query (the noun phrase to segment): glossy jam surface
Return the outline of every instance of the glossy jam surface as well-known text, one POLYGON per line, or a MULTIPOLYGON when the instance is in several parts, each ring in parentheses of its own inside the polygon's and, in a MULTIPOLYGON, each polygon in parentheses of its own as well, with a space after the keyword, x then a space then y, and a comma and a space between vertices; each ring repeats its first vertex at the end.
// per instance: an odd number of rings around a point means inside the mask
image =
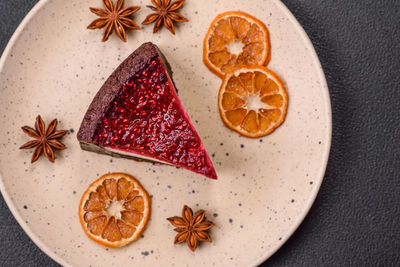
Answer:
POLYGON ((179 99, 162 63, 160 58, 156 57, 141 73, 137 74, 124 84, 120 92, 98 126, 95 135, 95 141, 102 146, 155 158, 199 173, 211 178, 216 178, 216 174, 209 157, 197 133, 191 123, 179 99))

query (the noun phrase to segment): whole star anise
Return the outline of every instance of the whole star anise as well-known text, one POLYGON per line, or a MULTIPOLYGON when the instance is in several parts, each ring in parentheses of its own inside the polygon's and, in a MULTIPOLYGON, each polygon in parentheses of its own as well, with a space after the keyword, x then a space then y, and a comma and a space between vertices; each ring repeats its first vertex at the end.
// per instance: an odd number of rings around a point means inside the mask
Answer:
POLYGON ((55 119, 51 122, 46 131, 45 124, 40 115, 38 115, 36 119, 35 125, 35 129, 28 126, 23 126, 22 128, 23 132, 32 137, 36 139, 28 142, 19 148, 22 149, 30 149, 36 147, 35 151, 33 153, 31 163, 35 162, 40 156, 43 152, 50 161, 54 163, 55 157, 53 149, 63 150, 67 147, 56 139, 64 136, 68 131, 64 130, 56 131, 57 119, 55 119))
POLYGON ((87 28, 90 29, 96 29, 105 27, 102 40, 103 42, 107 41, 109 37, 113 32, 114 28, 121 41, 122 39, 125 43, 127 41, 125 27, 130 29, 137 30, 141 28, 129 17, 141 8, 137 6, 132 6, 123 8, 124 4, 124 0, 116 0, 115 6, 111 0, 102 0, 104 9, 94 8, 90 7, 90 11, 100 17, 92 22, 87 28))
POLYGON ((207 220, 205 216, 205 211, 201 210, 197 211, 193 216, 193 210, 186 205, 185 204, 182 213, 182 217, 174 216, 167 219, 172 225, 176 227, 174 230, 179 233, 175 236, 174 244, 178 244, 182 243, 186 241, 187 244, 192 251, 195 251, 198 245, 199 241, 208 242, 212 242, 212 240, 208 233, 204 232, 216 225, 212 222, 207 220))
POLYGON ((146 25, 155 22, 153 33, 156 33, 163 24, 172 34, 175 34, 174 22, 187 22, 188 20, 183 16, 176 12, 174 12, 182 6, 185 0, 178 0, 171 3, 171 0, 152 0, 153 6, 146 6, 156 12, 147 16, 145 20, 141 24, 146 25))

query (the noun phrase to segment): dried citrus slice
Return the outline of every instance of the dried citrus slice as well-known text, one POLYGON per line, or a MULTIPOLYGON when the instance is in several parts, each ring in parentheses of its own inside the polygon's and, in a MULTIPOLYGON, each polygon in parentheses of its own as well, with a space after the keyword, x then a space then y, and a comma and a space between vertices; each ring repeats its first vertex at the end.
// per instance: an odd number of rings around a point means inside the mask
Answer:
POLYGON ((226 75, 223 81, 219 92, 218 103, 221 117, 227 127, 239 133, 244 136, 255 138, 265 136, 271 133, 283 123, 285 119, 288 105, 288 96, 283 83, 277 75, 267 68, 260 66, 254 66, 250 67, 240 67, 235 71, 226 75))
POLYGON ((121 173, 112 173, 104 175, 90 185, 82 197, 79 208, 79 214, 80 222, 86 234, 94 241, 111 248, 124 246, 138 239, 146 227, 150 214, 150 199, 148 194, 145 190, 135 178, 127 174, 121 173))
POLYGON ((270 48, 269 33, 267 27, 259 20, 243 12, 234 11, 230 11, 217 16, 211 24, 204 40, 203 51, 203 61, 209 69, 221 78, 227 73, 231 72, 239 65, 264 65, 268 63, 270 59, 270 48))

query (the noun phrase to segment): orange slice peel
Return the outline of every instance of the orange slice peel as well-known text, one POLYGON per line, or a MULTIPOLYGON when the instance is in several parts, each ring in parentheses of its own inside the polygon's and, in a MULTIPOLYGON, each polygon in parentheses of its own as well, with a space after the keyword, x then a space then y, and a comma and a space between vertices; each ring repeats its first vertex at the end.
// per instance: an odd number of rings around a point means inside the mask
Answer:
POLYGON ((140 238, 141 234, 145 229, 150 216, 150 211, 151 201, 147 192, 135 178, 125 173, 110 173, 103 176, 91 184, 82 196, 79 207, 79 217, 82 228, 89 238, 98 243, 110 248, 121 247, 126 245, 140 238))
POLYGON ((219 93, 218 104, 220 115, 226 126, 244 136, 254 138, 262 137, 271 133, 283 123, 286 117, 288 105, 288 96, 284 84, 277 74, 266 68, 261 66, 239 66, 234 72, 227 74, 223 80, 219 93))
POLYGON ((235 11, 230 11, 221 14, 216 17, 211 24, 209 29, 205 37, 203 45, 203 60, 205 64, 210 70, 222 79, 226 74, 235 70, 238 65, 259 65, 264 66, 269 62, 271 54, 269 35, 268 29, 263 22, 252 16, 243 12, 235 11), (238 51, 233 51, 232 47, 238 51))

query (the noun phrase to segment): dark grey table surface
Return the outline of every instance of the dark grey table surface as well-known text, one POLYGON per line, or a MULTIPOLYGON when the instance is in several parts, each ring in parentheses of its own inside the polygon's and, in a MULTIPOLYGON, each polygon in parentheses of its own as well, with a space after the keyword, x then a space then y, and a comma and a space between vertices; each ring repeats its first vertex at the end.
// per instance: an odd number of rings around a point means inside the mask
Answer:
MULTIPOLYGON (((333 114, 333 140, 330 158, 324 181, 318 196, 309 214, 295 233, 283 247, 262 266, 400 266, 400 59, 400 0, 283 0, 303 26, 313 42, 325 72, 330 91, 333 114)), ((0 266, 52 266, 56 264, 33 244, 14 219, 1 196, 0 199, 0 266)), ((37 0, 0 0, 0 51, 2 52, 15 29, 28 11, 33 7, 37 0)))

